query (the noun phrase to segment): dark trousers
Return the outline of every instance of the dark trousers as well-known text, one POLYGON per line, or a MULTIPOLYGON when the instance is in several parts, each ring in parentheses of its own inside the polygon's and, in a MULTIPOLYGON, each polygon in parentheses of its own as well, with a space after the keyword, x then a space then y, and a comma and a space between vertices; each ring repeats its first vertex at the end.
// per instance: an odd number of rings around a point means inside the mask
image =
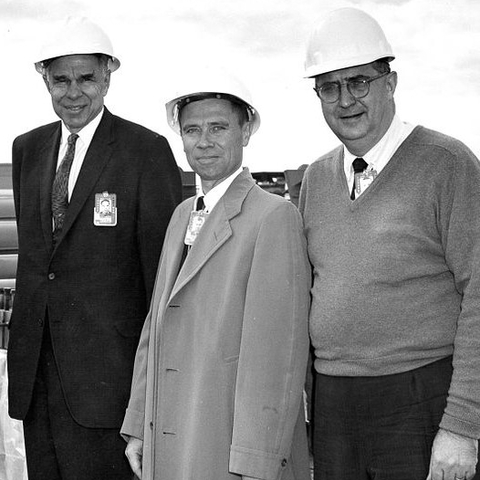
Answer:
MULTIPOLYGON (((449 357, 412 371, 393 375, 374 377, 335 377, 316 374, 314 400, 314 436, 313 440, 315 480, 425 480, 428 474, 432 444, 444 410, 452 373, 452 359, 449 357)), ((477 472, 475 480, 480 477, 477 472)))
POLYGON ((64 399, 51 345, 49 332, 47 327, 44 337, 41 356, 31 405, 27 417, 24 422, 24 429, 28 475, 28 480, 132 480, 133 475, 124 454, 126 443, 120 436, 118 429, 95 429, 83 427, 74 421, 69 412, 64 399))

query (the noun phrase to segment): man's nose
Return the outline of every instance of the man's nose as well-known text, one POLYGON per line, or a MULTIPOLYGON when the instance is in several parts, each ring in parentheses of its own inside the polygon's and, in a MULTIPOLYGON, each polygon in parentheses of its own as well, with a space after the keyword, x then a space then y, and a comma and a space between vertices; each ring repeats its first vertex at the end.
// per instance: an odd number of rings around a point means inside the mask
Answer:
POLYGON ((352 95, 348 89, 346 84, 340 84, 339 87, 339 103, 343 108, 348 107, 352 105, 356 102, 356 98, 352 95))
POLYGON ((68 97, 73 98, 77 98, 82 95, 82 91, 80 87, 77 82, 74 81, 70 83, 67 93, 68 97))
POLYGON ((202 148, 206 148, 212 146, 213 142, 212 142, 210 134, 208 130, 202 131, 200 138, 198 142, 198 146, 202 148))

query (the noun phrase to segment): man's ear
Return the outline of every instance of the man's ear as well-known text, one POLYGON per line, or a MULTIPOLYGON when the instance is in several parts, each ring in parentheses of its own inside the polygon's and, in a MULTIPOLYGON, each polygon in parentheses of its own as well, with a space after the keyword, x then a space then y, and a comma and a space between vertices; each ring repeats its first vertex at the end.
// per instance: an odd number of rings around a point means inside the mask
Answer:
POLYGON ((243 140, 242 144, 244 148, 246 146, 248 145, 252 130, 252 126, 251 122, 248 121, 243 125, 242 130, 243 140))
POLYGON ((108 69, 105 75, 105 83, 103 91, 103 95, 104 97, 107 95, 109 88, 110 85, 111 71, 109 70, 108 69))
POLYGON ((45 72, 42 76, 44 82, 49 93, 50 93, 50 87, 49 82, 47 76, 47 75, 45 72))
POLYGON ((398 79, 397 74, 397 72, 393 71, 392 70, 387 77, 387 88, 392 97, 396 89, 398 79))

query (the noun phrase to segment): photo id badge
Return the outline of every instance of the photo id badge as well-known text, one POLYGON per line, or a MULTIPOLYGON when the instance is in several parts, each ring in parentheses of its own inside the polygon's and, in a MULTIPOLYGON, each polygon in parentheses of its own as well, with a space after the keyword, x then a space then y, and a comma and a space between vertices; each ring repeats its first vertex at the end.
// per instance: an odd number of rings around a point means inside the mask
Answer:
POLYGON ((355 179, 356 191, 357 196, 364 192, 368 188, 375 178, 376 178, 377 174, 376 170, 371 169, 355 175, 355 179))
POLYGON ((203 211, 192 211, 190 215, 189 221, 187 229, 185 236, 184 243, 191 246, 195 241, 208 215, 208 214, 203 211))
POLYGON ((116 194, 110 194, 106 192, 95 194, 95 202, 94 215, 93 222, 95 226, 117 226, 117 220, 116 194))

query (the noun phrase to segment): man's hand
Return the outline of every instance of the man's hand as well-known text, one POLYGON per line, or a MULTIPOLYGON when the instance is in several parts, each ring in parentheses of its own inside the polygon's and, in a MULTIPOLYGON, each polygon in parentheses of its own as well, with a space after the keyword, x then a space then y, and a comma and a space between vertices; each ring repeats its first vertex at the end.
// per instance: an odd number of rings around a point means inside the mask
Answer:
POLYGON ((426 480, 456 480, 463 479, 468 480, 472 479, 475 473, 475 467, 477 462, 478 444, 477 440, 440 429, 437 434, 433 442, 429 473, 426 480))
POLYGON ((140 479, 142 478, 142 467, 143 445, 143 440, 134 437, 130 437, 126 448, 125 453, 127 457, 130 464, 132 470, 136 476, 140 479))

